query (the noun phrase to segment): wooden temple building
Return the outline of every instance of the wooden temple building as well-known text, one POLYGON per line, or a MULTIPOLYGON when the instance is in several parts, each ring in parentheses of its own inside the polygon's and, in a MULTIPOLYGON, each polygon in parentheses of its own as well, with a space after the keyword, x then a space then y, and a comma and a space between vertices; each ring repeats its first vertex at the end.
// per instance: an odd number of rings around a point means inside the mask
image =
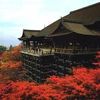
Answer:
POLYGON ((67 15, 58 20, 41 30, 23 30, 23 35, 18 39, 21 40, 23 44, 21 53, 23 58, 24 68, 29 71, 27 71, 25 78, 27 78, 32 81, 34 81, 38 83, 40 83, 44 82, 46 78, 51 76, 52 75, 63 76, 67 74, 71 74, 71 72, 72 66, 79 67, 85 66, 86 67, 92 67, 92 62, 94 61, 96 53, 100 50, 100 3, 96 3, 96 4, 74 11, 70 12, 71 13, 67 15))

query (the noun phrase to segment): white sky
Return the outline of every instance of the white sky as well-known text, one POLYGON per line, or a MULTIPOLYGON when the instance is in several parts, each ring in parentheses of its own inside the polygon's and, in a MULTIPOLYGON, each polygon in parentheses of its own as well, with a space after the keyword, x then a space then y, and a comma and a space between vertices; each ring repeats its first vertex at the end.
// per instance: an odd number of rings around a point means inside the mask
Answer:
POLYGON ((0 0, 0 45, 4 45, 8 46, 12 44, 13 45, 17 45, 19 44, 19 40, 17 38, 21 37, 23 29, 31 29, 35 30, 37 29, 39 30, 44 28, 44 24, 46 26, 60 18, 62 17, 60 16, 64 16, 66 15, 71 11, 87 6, 95 3, 100 2, 100 0, 0 0))

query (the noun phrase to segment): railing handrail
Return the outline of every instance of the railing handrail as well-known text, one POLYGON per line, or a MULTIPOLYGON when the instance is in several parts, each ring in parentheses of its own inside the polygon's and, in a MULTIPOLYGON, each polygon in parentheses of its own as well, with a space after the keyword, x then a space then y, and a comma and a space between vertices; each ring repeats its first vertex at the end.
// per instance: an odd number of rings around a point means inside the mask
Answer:
POLYGON ((73 48, 43 48, 33 49, 35 50, 28 48, 22 48, 22 51, 35 54, 42 55, 48 55, 56 53, 76 53, 74 54, 79 53, 77 54, 81 53, 85 53, 98 52, 96 51, 100 50, 100 48, 84 48, 86 49, 79 48, 81 49, 73 48))
POLYGON ((69 49, 63 48, 56 48, 55 51, 56 52, 69 53, 85 53, 98 52, 96 51, 100 50, 100 48, 91 48, 83 49, 79 49, 73 48, 75 49, 67 48, 69 49))

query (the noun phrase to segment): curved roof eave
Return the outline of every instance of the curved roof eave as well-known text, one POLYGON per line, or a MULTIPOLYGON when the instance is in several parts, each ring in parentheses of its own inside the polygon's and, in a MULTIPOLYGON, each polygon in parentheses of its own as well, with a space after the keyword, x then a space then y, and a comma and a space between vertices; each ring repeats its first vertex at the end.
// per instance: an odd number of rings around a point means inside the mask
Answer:
POLYGON ((20 40, 22 38, 32 38, 30 37, 35 36, 41 31, 39 30, 29 30, 23 29, 23 33, 21 37, 20 36, 20 40))
POLYGON ((46 27, 40 31, 37 35, 37 37, 47 36, 53 33, 58 27, 60 23, 60 19, 51 24, 46 27))
MULTIPOLYGON (((90 24, 96 21, 96 20, 100 20, 100 10, 96 10, 99 9, 100 9, 100 2, 97 3, 92 5, 91 5, 87 7, 82 8, 72 12, 62 18, 72 20, 81 21, 85 24, 88 25, 86 24, 90 24)), ((52 34, 52 33, 57 27, 58 26, 57 23, 59 23, 61 19, 58 19, 58 20, 44 28, 44 29, 41 30, 37 36, 47 36, 51 34, 52 34)), ((89 36, 90 34, 93 35, 93 33, 92 32, 88 32, 90 33, 89 36)))
POLYGON ((86 28, 84 25, 76 23, 64 22, 63 25, 69 30, 78 34, 85 35, 99 36, 100 36, 100 35, 95 32, 92 31, 86 28))

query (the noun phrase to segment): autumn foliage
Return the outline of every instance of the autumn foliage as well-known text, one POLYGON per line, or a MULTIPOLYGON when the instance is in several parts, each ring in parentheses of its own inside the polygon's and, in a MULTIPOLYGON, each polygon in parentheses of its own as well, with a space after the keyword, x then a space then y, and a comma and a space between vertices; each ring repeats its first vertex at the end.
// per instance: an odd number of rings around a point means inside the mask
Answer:
POLYGON ((100 67, 100 51, 96 53, 99 55, 96 55, 97 62, 94 62, 92 63, 98 67, 100 67))
POLYGON ((15 82, 11 81, 9 81, 3 84, 0 84, 0 99, 3 100, 67 100, 65 99, 70 100, 100 100, 100 77, 99 79, 100 73, 100 69, 91 69, 81 68, 75 69, 74 67, 73 71, 73 75, 72 76, 68 75, 62 78, 57 76, 51 76, 51 77, 47 79, 45 83, 40 85, 37 85, 33 82, 28 82, 22 81, 24 82, 19 81, 15 82))
MULTIPOLYGON (((3 63, 0 65, 0 69, 2 70, 0 75, 0 79, 4 76, 3 73, 5 73, 7 74, 8 71, 10 71, 12 77, 11 77, 8 75, 4 75, 7 76, 3 78, 7 78, 6 81, 2 81, 2 83, 0 83, 0 100, 100 100, 100 70, 99 66, 100 60, 100 53, 96 56, 97 62, 95 62, 96 68, 94 69, 89 69, 82 67, 84 68, 73 68, 73 75, 67 75, 64 77, 52 76, 49 78, 47 78, 45 83, 43 84, 37 85, 33 82, 28 82, 20 80, 21 72, 23 72, 23 70, 21 66, 22 64, 18 59, 18 58, 15 54, 19 52, 15 49, 12 50, 16 50, 12 52, 12 51, 9 53, 13 54, 7 57, 3 57, 5 56, 5 52, 2 58, 3 63), (3 72, 2 68, 6 69, 5 72, 3 72), (8 76, 8 78, 6 77, 8 76), (12 59, 13 58, 15 59, 12 59)), ((19 54, 20 56, 20 53, 19 54)))
POLYGON ((0 60, 0 71, 1 77, 0 78, 0 82, 4 82, 10 80, 17 81, 15 80, 20 80, 24 71, 22 69, 21 54, 20 53, 21 45, 15 47, 10 51, 6 51, 2 53, 0 60))
POLYGON ((21 45, 14 47, 11 51, 7 51, 3 52, 1 56, 1 60, 4 62, 11 61, 20 61, 21 60, 21 56, 20 52, 21 48, 21 45))
POLYGON ((85 68, 79 68, 77 69, 73 69, 73 76, 66 75, 66 77, 62 78, 55 76, 52 77, 47 79, 46 83, 47 83, 48 85, 49 83, 52 88, 57 90, 57 92, 61 93, 60 92, 65 96, 65 99, 64 100, 67 98, 69 100, 99 100, 100 98, 100 77, 99 79, 100 73, 100 69, 94 69, 96 70, 91 69, 89 70, 85 68))

